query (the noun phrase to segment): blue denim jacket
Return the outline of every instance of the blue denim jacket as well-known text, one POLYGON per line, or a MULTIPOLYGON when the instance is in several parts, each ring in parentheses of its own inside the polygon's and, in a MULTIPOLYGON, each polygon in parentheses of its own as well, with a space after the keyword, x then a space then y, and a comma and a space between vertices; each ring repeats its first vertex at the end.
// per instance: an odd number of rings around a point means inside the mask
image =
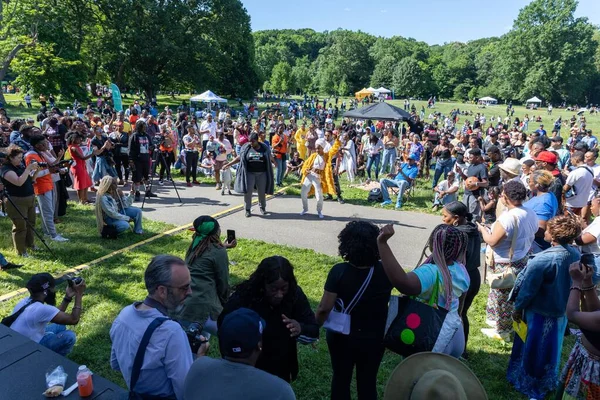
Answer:
POLYGON ((569 265, 581 259, 580 251, 571 245, 559 246, 552 247, 537 254, 529 260, 525 269, 519 274, 515 287, 518 291, 515 303, 515 310, 529 310, 547 317, 559 317, 564 316, 569 295, 569 289, 571 285, 571 279, 569 273, 569 265))

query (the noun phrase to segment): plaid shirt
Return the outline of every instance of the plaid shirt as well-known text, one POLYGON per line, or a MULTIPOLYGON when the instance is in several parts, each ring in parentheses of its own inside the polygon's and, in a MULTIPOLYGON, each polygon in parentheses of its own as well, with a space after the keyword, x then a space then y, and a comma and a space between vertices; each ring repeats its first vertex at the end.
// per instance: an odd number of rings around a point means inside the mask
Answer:
POLYGON ((58 148, 63 148, 65 147, 65 143, 63 139, 59 133, 58 130, 51 127, 48 127, 45 133, 45 135, 53 148, 57 147, 58 148))

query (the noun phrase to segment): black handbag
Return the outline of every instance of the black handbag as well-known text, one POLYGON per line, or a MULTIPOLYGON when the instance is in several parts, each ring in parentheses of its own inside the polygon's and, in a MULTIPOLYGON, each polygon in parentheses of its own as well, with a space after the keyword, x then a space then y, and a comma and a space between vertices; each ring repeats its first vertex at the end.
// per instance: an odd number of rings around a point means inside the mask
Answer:
POLYGON ((116 226, 108 224, 107 224, 103 226, 101 234, 102 238, 107 239, 117 239, 118 235, 118 231, 116 227, 116 226))
POLYGON ((384 344, 386 348, 404 357, 421 352, 430 352, 434 347, 449 310, 436 306, 439 293, 440 280, 438 275, 434 289, 428 303, 424 303, 407 296, 400 296, 398 300, 398 314, 391 324, 384 338, 384 344))

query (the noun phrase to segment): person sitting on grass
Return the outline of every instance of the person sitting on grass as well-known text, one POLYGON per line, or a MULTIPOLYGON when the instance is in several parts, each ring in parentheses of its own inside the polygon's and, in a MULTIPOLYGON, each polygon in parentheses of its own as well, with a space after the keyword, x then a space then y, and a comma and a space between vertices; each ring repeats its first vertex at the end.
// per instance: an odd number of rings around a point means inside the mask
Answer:
POLYGON ((96 219, 98 231, 101 235, 105 225, 113 225, 119 234, 129 229, 129 222, 134 222, 133 232, 137 234, 142 234, 142 210, 132 206, 133 200, 132 195, 124 195, 117 185, 117 178, 106 176, 101 179, 97 194, 95 207, 96 213, 96 219))
POLYGON ((38 273, 31 277, 26 286, 31 296, 20 301, 13 310, 13 315, 20 313, 9 327, 37 343, 52 350, 64 357, 71 352, 76 341, 76 334, 70 330, 66 330, 65 325, 77 325, 82 311, 82 299, 86 286, 84 281, 67 287, 65 295, 60 305, 56 308, 56 298, 55 279, 48 273, 38 273), (74 297, 75 301, 71 313, 66 313, 66 309, 74 297))
POLYGON ((418 174, 418 167, 416 164, 419 160, 417 154, 412 154, 407 157, 407 162, 401 164, 398 173, 394 178, 394 174, 387 174, 388 178, 382 178, 380 181, 382 195, 384 200, 381 204, 381 206, 392 204, 388 190, 389 187, 395 187, 399 188, 395 209, 398 209, 402 207, 402 198, 405 191, 412 185, 418 174))
POLYGON ((214 175, 214 168, 215 162, 214 157, 212 152, 206 152, 206 156, 202 159, 201 166, 201 172, 207 177, 213 177, 214 175))
POLYGON ((437 211, 440 206, 444 206, 457 200, 458 196, 459 182, 456 178, 456 175, 454 171, 449 171, 446 180, 441 181, 438 185, 434 187, 435 196, 434 201, 432 208, 433 211, 437 211))
POLYGON ((299 178, 300 178, 300 174, 304 161, 304 160, 300 158, 299 152, 294 152, 292 159, 287 162, 287 170, 286 170, 284 178, 290 173, 299 178))

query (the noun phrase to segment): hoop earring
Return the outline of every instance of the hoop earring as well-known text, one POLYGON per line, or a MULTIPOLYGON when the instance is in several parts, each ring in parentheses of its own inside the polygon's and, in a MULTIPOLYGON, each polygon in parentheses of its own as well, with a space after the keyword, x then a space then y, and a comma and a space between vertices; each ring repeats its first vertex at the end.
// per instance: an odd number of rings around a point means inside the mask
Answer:
POLYGON ((456 227, 460 224, 458 224, 458 220, 455 220, 452 225, 455 227, 456 227))

